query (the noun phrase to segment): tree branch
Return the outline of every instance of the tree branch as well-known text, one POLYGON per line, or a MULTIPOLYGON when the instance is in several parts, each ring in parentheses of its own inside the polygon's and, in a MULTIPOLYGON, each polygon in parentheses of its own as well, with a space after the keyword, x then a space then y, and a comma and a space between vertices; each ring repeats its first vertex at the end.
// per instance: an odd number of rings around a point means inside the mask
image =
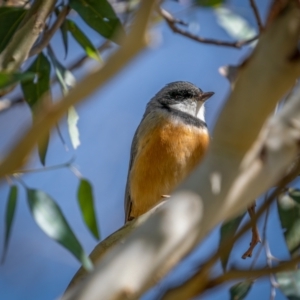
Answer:
POLYGON ((78 104, 98 88, 106 83, 131 61, 147 44, 145 33, 148 27, 148 20, 154 0, 144 1, 137 16, 131 32, 124 40, 121 48, 112 55, 107 62, 101 69, 87 76, 78 84, 61 100, 43 105, 37 113, 35 121, 33 125, 23 137, 18 141, 16 146, 10 151, 5 159, 0 162, 0 178, 15 171, 21 167, 39 139, 43 137, 57 122, 63 116, 70 106, 78 104))
POLYGON ((40 42, 31 49, 28 56, 30 57, 34 55, 39 54, 49 43, 51 39, 55 33, 60 27, 64 21, 66 17, 70 11, 70 7, 69 6, 65 6, 61 11, 57 17, 54 23, 50 29, 45 32, 44 33, 42 38, 40 42))
POLYGON ((35 1, 26 14, 23 20, 18 27, 16 31, 6 47, 0 55, 0 70, 10 72, 18 70, 24 61, 28 58, 29 52, 36 41, 40 33, 43 29, 47 18, 54 8, 56 0, 38 0, 40 1, 35 1))
POLYGON ((250 0, 250 4, 255 16, 258 27, 260 32, 262 32, 264 28, 263 27, 261 19, 259 13, 258 9, 256 5, 255 0, 250 0))
POLYGON ((199 36, 193 34, 183 29, 179 28, 176 24, 181 24, 186 25, 186 23, 182 21, 177 19, 170 13, 164 9, 160 7, 158 9, 159 14, 165 19, 168 25, 174 33, 178 33, 184 36, 201 43, 210 44, 220 46, 225 46, 229 47, 240 48, 245 45, 250 43, 258 39, 258 35, 248 40, 235 42, 230 42, 212 39, 203 38, 199 36))
POLYGON ((123 243, 117 245, 101 259, 94 272, 65 299, 121 299, 125 297, 129 299, 136 299, 148 288, 196 246, 216 224, 230 218, 244 210, 261 193, 261 189, 266 189, 275 184, 279 176, 277 172, 282 171, 283 165, 275 170, 275 174, 271 174, 271 181, 264 181, 264 184, 252 190, 242 198, 235 197, 234 191, 236 178, 240 175, 241 162, 256 139, 263 124, 281 98, 293 85, 295 80, 300 75, 300 60, 291 61, 287 58, 296 51, 300 29, 300 8, 296 5, 291 5, 284 10, 262 35, 252 55, 243 66, 240 71, 234 89, 219 118, 214 131, 210 149, 203 163, 180 188, 187 191, 175 195, 156 213, 146 222, 130 234, 123 243), (212 189, 210 180, 212 173, 220 182, 220 191, 216 192, 212 189), (118 274, 117 280, 114 274, 118 274))

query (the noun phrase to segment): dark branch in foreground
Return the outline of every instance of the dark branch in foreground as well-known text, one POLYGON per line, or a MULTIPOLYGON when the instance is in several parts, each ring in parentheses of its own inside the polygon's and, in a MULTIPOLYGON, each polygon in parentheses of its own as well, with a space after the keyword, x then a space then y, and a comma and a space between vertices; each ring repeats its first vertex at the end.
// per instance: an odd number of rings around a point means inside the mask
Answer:
POLYGON ((222 244, 219 248, 216 253, 211 256, 203 265, 197 267, 197 271, 193 276, 180 286, 169 290, 166 293, 161 299, 166 300, 172 299, 175 294, 180 295, 184 294, 186 296, 192 298, 198 296, 206 290, 224 283, 228 281, 244 278, 257 278, 281 271, 285 271, 294 267, 300 260, 299 256, 289 261, 283 262, 275 267, 271 268, 267 267, 262 269, 242 270, 236 270, 232 269, 225 273, 215 278, 209 278, 210 270, 212 268, 222 255, 226 255, 235 243, 238 240, 256 223, 258 219, 269 207, 285 189, 287 184, 289 183, 297 177, 300 171, 300 160, 298 159, 290 172, 278 182, 277 187, 270 195, 251 220, 244 225, 234 236, 228 238, 228 241, 222 244))
POLYGON ((264 28, 262 24, 262 23, 259 13, 258 9, 256 5, 255 0, 250 0, 250 4, 255 16, 258 27, 260 32, 262 32, 264 28))
POLYGON ((158 10, 159 14, 165 19, 168 25, 171 29, 174 32, 182 35, 198 42, 208 44, 220 46, 224 46, 236 48, 240 48, 245 45, 249 44, 257 39, 260 36, 256 36, 252 38, 247 40, 234 42, 230 42, 212 39, 203 38, 199 36, 193 34, 189 32, 188 31, 178 27, 177 24, 187 25, 186 24, 186 23, 182 21, 177 19, 171 14, 163 8, 159 7, 158 10))

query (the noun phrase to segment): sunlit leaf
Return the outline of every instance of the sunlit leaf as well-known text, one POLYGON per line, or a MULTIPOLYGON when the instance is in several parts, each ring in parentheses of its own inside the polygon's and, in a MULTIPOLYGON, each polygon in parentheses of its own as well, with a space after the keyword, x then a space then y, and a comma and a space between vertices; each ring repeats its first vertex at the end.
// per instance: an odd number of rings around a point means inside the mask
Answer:
POLYGON ((6 207, 5 218, 5 235, 3 253, 2 258, 2 262, 4 262, 6 255, 10 238, 12 226, 13 224, 16 206, 17 203, 18 189, 16 185, 13 185, 10 189, 10 190, 6 207))
MULTIPOLYGON (((65 52, 65 58, 67 57, 68 51, 68 32, 67 23, 64 21, 60 28, 60 30, 62 37, 63 44, 65 52)), ((55 9, 56 16, 58 16, 60 12, 58 8, 55 9)))
MULTIPOLYGON (((25 100, 29 105, 33 113, 33 118, 35 118, 35 111, 43 95, 50 92, 50 76, 51 68, 50 63, 44 54, 40 53, 35 60, 28 69, 27 71, 35 74, 34 78, 25 82, 21 84, 25 100)), ((39 156, 42 164, 45 165, 45 163, 50 134, 48 133, 43 139, 39 140, 38 144, 39 156)))
POLYGON ((27 11, 28 10, 22 9, 24 8, 6 7, 0 7, 0 54, 6 46, 13 35, 15 31, 25 15, 27 11))
POLYGON ((224 3, 226 1, 224 0, 196 0, 196 5, 207 7, 213 7, 218 6, 224 3))
MULTIPOLYGON (((220 246, 236 233, 237 230, 245 214, 245 213, 229 221, 222 224, 220 231, 220 240, 219 244, 220 246)), ((224 271, 226 268, 228 261, 233 245, 232 245, 228 252, 225 254, 221 256, 221 263, 224 271)))
POLYGON ((50 58, 52 63, 55 70, 56 76, 60 85, 63 94, 66 95, 70 88, 74 87, 76 83, 76 80, 73 74, 60 63, 55 56, 50 47, 48 50, 48 54, 50 58))
POLYGON ((68 111, 68 128, 71 141, 74 149, 75 149, 80 145, 79 132, 77 125, 78 119, 79 121, 79 117, 74 107, 72 106, 71 106, 68 111))
MULTIPOLYGON (((220 26, 225 29, 227 33, 235 39, 238 40, 245 40, 253 38, 257 34, 254 28, 252 28, 248 22, 245 19, 226 8, 222 7, 223 8, 216 8, 214 11, 217 17, 217 20, 220 26)), ((251 45, 253 46, 255 45, 254 41, 251 45)))
POLYGON ((27 80, 31 80, 34 78, 35 74, 31 72, 18 73, 14 73, 0 72, 0 89, 6 88, 7 87, 20 81, 26 82, 27 80))
POLYGON ((78 13, 89 26, 95 30, 104 37, 110 39, 114 41, 116 32, 121 31, 124 35, 121 23, 110 4, 107 0, 70 0, 69 4, 71 8, 78 12, 78 13))
POLYGON ((82 264, 89 271, 93 269, 92 263, 87 255, 85 254, 83 249, 66 220, 60 208, 51 197, 41 190, 27 189, 27 197, 30 209, 34 219, 40 228, 51 238, 59 243, 71 252, 82 264))
MULTIPOLYGON (((48 53, 54 67, 57 78, 63 93, 65 95, 67 94, 70 88, 74 87, 75 83, 76 85, 76 80, 72 73, 63 66, 56 58, 54 54, 51 49, 48 49, 48 53)), ((79 132, 77 125, 77 124, 79 117, 74 107, 73 106, 69 108, 68 113, 68 128, 71 141, 72 144, 74 149, 75 149, 80 145, 79 132)))
POLYGON ((298 255, 300 247, 300 205, 287 194, 280 197, 279 201, 277 203, 279 216, 285 239, 287 247, 289 251, 292 256, 298 255))
POLYGON ((276 276, 278 284, 280 289, 287 298, 287 299, 291 300, 295 300, 300 299, 300 270, 296 271, 294 271, 277 273, 276 276))
POLYGON ((98 228, 94 204, 93 193, 91 184, 85 179, 81 179, 80 182, 78 189, 77 196, 79 205, 81 210, 82 216, 87 226, 96 239, 100 239, 98 228))
POLYGON ((92 43, 88 38, 74 22, 70 20, 67 20, 67 27, 69 31, 76 40, 81 46, 89 57, 98 61, 101 61, 98 50, 95 47, 92 43))
POLYGON ((253 282, 251 281, 243 281, 245 282, 240 282, 234 285, 230 288, 230 299, 233 300, 240 300, 245 299, 245 298, 249 292, 253 284, 253 282))
POLYGON ((298 189, 291 189, 293 188, 289 189, 288 194, 289 196, 299 204, 300 204, 300 190, 298 189))

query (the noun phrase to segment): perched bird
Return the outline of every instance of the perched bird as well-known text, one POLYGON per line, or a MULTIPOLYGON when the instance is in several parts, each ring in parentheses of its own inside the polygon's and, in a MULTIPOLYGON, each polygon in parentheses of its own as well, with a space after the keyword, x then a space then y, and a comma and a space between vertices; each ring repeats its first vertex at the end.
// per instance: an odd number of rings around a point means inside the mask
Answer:
POLYGON ((204 92, 199 88, 189 82, 179 81, 170 83, 160 90, 148 103, 143 117, 136 131, 132 142, 130 160, 125 196, 125 214, 126 222, 135 218, 146 212, 157 204, 164 198, 171 193, 174 188, 190 173, 201 160, 205 153, 209 143, 209 135, 205 121, 204 114, 204 102, 214 94, 213 92, 204 92))

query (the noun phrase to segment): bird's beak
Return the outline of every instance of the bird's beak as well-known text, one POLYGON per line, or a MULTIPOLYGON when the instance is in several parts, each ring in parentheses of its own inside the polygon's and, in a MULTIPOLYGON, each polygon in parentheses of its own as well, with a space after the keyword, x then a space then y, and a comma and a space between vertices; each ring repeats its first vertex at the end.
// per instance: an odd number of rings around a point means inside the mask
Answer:
POLYGON ((203 102, 207 100, 214 95, 214 92, 205 92, 201 94, 198 101, 202 101, 203 102))

